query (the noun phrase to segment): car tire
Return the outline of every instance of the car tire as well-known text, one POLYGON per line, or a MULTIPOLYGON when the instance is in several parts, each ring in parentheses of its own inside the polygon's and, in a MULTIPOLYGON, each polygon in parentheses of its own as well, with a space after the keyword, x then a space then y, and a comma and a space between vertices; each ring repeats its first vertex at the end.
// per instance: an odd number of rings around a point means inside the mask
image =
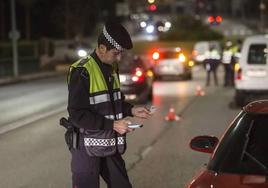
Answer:
POLYGON ((236 90, 235 93, 235 101, 236 105, 241 107, 245 105, 246 98, 245 94, 241 91, 236 90))
POLYGON ((187 75, 186 73, 185 80, 192 80, 192 73, 188 73, 187 75))

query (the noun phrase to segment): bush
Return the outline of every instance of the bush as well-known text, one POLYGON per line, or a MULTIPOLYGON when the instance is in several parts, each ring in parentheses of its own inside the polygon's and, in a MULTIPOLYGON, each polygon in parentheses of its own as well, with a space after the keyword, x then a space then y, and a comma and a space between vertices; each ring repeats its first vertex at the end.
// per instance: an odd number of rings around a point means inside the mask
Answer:
POLYGON ((212 30, 207 26, 205 25, 199 20, 194 19, 192 16, 179 16, 174 22, 172 26, 171 30, 165 33, 161 33, 159 37, 160 40, 174 40, 185 41, 210 40, 218 40, 223 39, 223 35, 217 32, 212 30))

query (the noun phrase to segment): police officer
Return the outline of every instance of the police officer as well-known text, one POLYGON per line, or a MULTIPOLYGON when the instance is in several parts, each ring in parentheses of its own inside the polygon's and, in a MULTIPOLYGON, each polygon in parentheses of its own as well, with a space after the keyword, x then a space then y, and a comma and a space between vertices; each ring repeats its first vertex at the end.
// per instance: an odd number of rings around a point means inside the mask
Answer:
POLYGON ((229 85, 234 86, 234 78, 235 70, 235 66, 239 61, 239 59, 241 55, 242 40, 238 39, 236 44, 235 44, 231 47, 232 55, 230 66, 231 72, 230 77, 231 75, 231 84, 229 85))
POLYGON ((206 86, 209 86, 210 84, 210 75, 213 74, 214 79, 214 83, 217 87, 218 83, 217 70, 217 68, 219 64, 220 57, 220 53, 218 51, 215 47, 216 46, 210 45, 209 50, 210 51, 205 52, 205 59, 203 63, 207 74, 206 82, 206 86))
POLYGON ((231 47, 232 47, 232 43, 231 41, 227 41, 225 44, 225 49, 224 47, 222 58, 222 62, 224 66, 224 84, 225 88, 227 86, 231 86, 233 82, 232 79, 233 81, 232 73, 233 69, 232 71, 232 65, 233 51, 231 47))
POLYGON ((120 84, 118 76, 117 61, 120 60, 122 52, 126 49, 132 49, 132 42, 128 32, 121 24, 114 22, 107 22, 104 27, 98 38, 98 44, 94 52, 86 58, 79 60, 71 65, 68 78, 69 97, 68 98, 68 110, 71 123, 79 130, 78 149, 72 148, 71 151, 72 157, 71 162, 72 178, 73 188, 99 188, 99 176, 102 177, 110 188, 130 188, 132 187, 127 174, 124 161, 121 156, 124 152, 126 148, 126 134, 134 130, 127 127, 130 122, 122 118, 132 116, 140 118, 146 118, 150 117, 150 112, 144 107, 136 107, 124 101, 124 96, 120 91, 120 84))

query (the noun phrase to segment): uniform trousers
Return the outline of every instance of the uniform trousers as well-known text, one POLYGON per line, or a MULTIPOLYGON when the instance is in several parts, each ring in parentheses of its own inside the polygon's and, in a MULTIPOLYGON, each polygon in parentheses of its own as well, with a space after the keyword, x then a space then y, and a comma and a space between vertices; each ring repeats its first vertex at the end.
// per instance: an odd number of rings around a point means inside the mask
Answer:
POLYGON ((80 149, 71 149, 72 157, 71 165, 72 173, 72 182, 73 188, 99 188, 100 186, 99 179, 100 175, 104 180, 109 188, 132 188, 127 173, 124 160, 123 161, 122 155, 118 153, 112 156, 106 157, 89 157, 86 152, 84 147, 80 149))

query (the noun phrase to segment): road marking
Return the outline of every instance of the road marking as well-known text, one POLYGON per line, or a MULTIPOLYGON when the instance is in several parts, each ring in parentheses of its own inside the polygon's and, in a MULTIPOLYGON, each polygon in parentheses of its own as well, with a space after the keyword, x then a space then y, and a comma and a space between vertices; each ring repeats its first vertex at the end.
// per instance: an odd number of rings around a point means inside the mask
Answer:
POLYGON ((146 148, 142 151, 141 156, 143 160, 149 153, 152 149, 154 147, 150 146, 146 148))
POLYGON ((31 117, 24 119, 13 122, 9 124, 4 125, 0 127, 0 134, 2 134, 15 129, 23 126, 34 122, 39 120, 50 116, 64 111, 66 110, 66 105, 53 110, 51 110, 47 112, 41 114, 33 115, 31 117))

